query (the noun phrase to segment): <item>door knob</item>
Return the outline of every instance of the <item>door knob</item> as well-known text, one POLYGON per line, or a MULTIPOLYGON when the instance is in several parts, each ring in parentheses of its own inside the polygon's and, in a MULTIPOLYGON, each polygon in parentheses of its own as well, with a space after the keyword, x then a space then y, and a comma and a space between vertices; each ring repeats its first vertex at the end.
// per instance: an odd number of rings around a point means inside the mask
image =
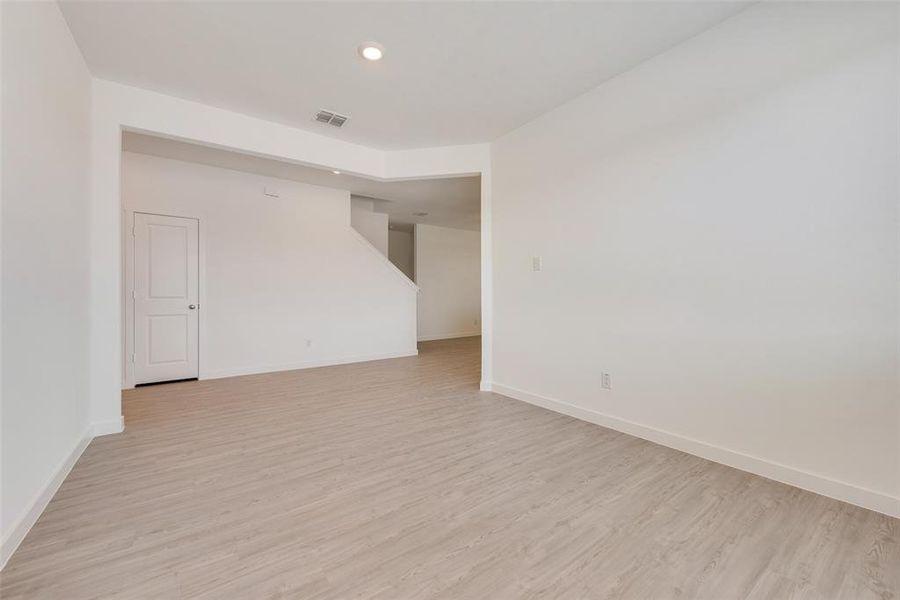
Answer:
POLYGON ((187 307, 191 310, 197 309, 195 304, 191 304, 187 307))

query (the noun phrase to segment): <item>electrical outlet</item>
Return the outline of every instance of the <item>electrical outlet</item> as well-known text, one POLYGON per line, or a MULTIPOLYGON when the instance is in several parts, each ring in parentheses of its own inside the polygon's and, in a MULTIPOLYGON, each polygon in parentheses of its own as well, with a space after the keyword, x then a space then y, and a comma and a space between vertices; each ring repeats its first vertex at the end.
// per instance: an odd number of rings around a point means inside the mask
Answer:
POLYGON ((537 272, 542 270, 542 256, 532 256, 532 270, 537 272))
POLYGON ((611 378, 609 373, 601 373, 601 387, 604 389, 611 390, 611 378))
POLYGON ((312 343, 312 340, 310 339, 306 339, 305 341, 305 345, 307 348, 311 347, 312 343))

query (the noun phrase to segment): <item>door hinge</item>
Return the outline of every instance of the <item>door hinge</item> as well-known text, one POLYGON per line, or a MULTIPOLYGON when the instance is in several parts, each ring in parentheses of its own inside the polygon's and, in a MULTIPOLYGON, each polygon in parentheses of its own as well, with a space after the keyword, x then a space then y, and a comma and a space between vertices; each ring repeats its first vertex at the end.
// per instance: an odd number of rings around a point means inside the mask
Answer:
POLYGON ((133 352, 131 355, 131 362, 134 363, 135 361, 135 355, 133 352))
POLYGON ((132 226, 131 231, 132 238, 133 237, 135 237, 135 226, 132 226))
POLYGON ((135 299, 136 299, 136 291, 134 290, 132 290, 132 298, 135 299))

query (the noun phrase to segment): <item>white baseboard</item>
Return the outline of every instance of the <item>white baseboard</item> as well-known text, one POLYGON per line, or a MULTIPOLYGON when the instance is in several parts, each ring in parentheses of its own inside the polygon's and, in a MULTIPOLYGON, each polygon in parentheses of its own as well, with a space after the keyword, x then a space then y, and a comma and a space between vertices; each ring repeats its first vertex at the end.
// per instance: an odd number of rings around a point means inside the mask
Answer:
POLYGON ((420 342, 425 341, 431 341, 469 337, 476 337, 481 335, 481 330, 474 330, 476 331, 441 334, 419 336, 416 340, 420 342))
POLYGON ((480 391, 492 391, 492 386, 491 382, 483 380, 481 380, 480 383, 480 391))
POLYGON ((118 416, 120 417, 109 420, 93 423, 92 427, 93 431, 93 436, 97 437, 98 436, 120 433, 124 430, 124 416, 118 416))
POLYGON ((236 376, 312 368, 345 364, 414 356, 418 354, 418 349, 380 354, 348 356, 344 357, 336 357, 311 361, 272 365, 260 365, 243 368, 207 370, 200 375, 200 380, 216 379, 236 376))
POLYGON ((494 382, 487 382, 493 392, 547 409, 631 435, 719 463, 825 496, 895 517, 900 518, 900 498, 788 466, 745 454, 648 426, 614 417, 600 412, 580 407, 558 400, 545 397, 494 382))
POLYGON ((21 518, 12 526, 0 545, 0 569, 4 568, 7 562, 24 539, 43 512, 81 455, 93 438, 93 427, 88 427, 72 449, 53 473, 50 479, 31 502, 29 508, 21 518))

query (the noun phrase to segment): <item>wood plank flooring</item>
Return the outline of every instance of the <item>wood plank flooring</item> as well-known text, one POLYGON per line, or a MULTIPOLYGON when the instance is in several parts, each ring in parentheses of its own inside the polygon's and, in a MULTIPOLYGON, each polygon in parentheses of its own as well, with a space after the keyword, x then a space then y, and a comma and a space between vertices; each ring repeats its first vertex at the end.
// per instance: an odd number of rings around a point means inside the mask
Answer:
POLYGON ((710 462, 478 389, 479 340, 473 338, 421 344, 419 357, 137 389, 125 394, 126 433, 94 440, 2 574, 2 599, 224 599, 617 598, 640 599, 683 598, 897 598, 900 593, 900 521, 710 462))

